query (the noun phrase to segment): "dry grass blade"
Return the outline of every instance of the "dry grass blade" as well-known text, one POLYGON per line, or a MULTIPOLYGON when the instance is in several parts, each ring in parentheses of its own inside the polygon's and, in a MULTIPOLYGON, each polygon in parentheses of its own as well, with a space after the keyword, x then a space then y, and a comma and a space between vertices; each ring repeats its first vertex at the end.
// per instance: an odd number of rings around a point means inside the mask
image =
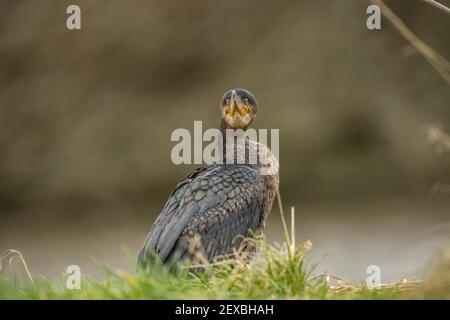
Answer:
POLYGON ((2 261, 6 259, 8 259, 9 268, 12 269, 12 264, 15 258, 18 258, 19 260, 22 264, 24 268, 26 274, 28 278, 36 290, 36 286, 27 264, 24 259, 23 256, 20 251, 12 249, 9 249, 5 251, 0 256, 0 272, 3 270, 2 265, 2 261))
POLYGON ((448 14, 450 14, 450 8, 449 8, 442 4, 437 1, 433 0, 421 0, 439 9, 448 14))
POLYGON ((450 63, 441 55, 415 35, 397 15, 385 4, 383 0, 369 0, 374 4, 380 7, 382 14, 391 22, 395 29, 417 49, 422 55, 433 67, 447 83, 450 86, 450 63))
POLYGON ((295 237, 295 208, 293 205, 291 208, 291 238, 293 250, 295 251, 295 246, 296 242, 295 237))
POLYGON ((277 196, 279 209, 280 213, 281 221, 283 226, 285 239, 288 246, 292 245, 291 244, 291 241, 289 235, 289 233, 285 219, 283 206, 279 189, 277 191, 277 196))
POLYGON ((365 289, 374 290, 372 291, 381 290, 409 291, 415 290, 424 287, 424 284, 422 280, 408 281, 403 280, 393 283, 385 284, 381 284, 377 287, 370 289, 364 285, 351 283, 346 283, 334 285, 329 285, 329 289, 336 293, 347 292, 357 292, 365 289))

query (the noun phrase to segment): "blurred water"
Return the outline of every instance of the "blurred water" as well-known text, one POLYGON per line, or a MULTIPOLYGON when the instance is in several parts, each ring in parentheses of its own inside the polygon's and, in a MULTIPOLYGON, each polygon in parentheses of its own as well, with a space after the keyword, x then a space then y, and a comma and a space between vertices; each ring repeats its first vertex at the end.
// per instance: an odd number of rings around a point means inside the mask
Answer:
MULTIPOLYGON (((450 200, 431 198, 413 201, 391 200, 344 203, 331 203, 325 204, 313 203, 296 205, 296 237, 298 242, 310 239, 313 243, 313 248, 308 255, 309 262, 320 260, 316 273, 325 272, 351 280, 364 280, 366 276, 366 268, 370 265, 378 265, 381 269, 382 282, 398 280, 404 277, 409 278, 420 277, 427 262, 441 247, 450 246, 450 200)), ((151 215, 145 221, 138 215, 125 211, 111 215, 110 219, 100 219, 96 218, 67 222, 40 222, 13 218, 0 225, 0 249, 14 248, 22 251, 32 272, 54 278, 69 265, 77 263, 85 274, 102 277, 94 259, 113 267, 132 271, 140 247, 153 221, 151 215), (129 253, 128 261, 124 249, 125 247, 129 253)), ((267 227, 267 240, 280 242, 282 238, 278 209, 274 209, 271 214, 267 227)))

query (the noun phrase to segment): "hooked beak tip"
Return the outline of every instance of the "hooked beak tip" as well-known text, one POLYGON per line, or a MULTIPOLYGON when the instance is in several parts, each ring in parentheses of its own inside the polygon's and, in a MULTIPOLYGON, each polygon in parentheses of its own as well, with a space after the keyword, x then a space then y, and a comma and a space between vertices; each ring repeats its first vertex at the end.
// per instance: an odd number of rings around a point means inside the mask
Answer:
POLYGON ((231 91, 230 103, 226 110, 226 113, 230 115, 234 115, 238 112, 240 116, 243 116, 249 113, 249 109, 243 104, 241 100, 237 94, 235 90, 231 91))

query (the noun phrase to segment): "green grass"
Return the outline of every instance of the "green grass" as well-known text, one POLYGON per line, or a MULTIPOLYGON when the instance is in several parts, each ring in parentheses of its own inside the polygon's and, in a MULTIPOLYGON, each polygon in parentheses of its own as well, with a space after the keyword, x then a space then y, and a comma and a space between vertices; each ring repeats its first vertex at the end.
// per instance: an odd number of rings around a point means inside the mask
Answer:
POLYGON ((215 264, 203 264, 200 272, 192 273, 186 265, 181 268, 169 268, 157 260, 145 269, 138 270, 132 273, 113 269, 107 266, 99 266, 105 275, 102 280, 84 276, 81 282, 81 289, 69 290, 65 286, 67 275, 61 274, 61 281, 50 281, 42 277, 33 276, 29 271, 26 263, 20 252, 12 250, 5 251, 0 257, 0 299, 428 299, 450 299, 450 250, 444 251, 432 261, 424 281, 409 281, 384 285, 376 289, 369 289, 364 284, 350 283, 336 277, 312 274, 317 264, 305 261, 305 253, 312 248, 312 243, 308 241, 297 247, 291 244, 295 242, 295 210, 291 207, 291 229, 289 234, 280 197, 278 193, 279 204, 285 240, 281 245, 271 245, 261 240, 251 240, 259 249, 255 257, 249 262, 239 252, 231 259, 221 261, 215 264), (21 277, 13 265, 14 260, 21 262, 23 271, 21 277), (7 261, 9 266, 9 273, 2 267, 7 261))
POLYGON ((98 280, 87 277, 82 278, 80 290, 70 290, 65 287, 65 278, 63 274, 60 281, 51 281, 37 277, 27 280, 26 274, 20 279, 11 280, 0 276, 0 299, 400 299, 423 298, 420 288, 402 285, 394 285, 381 289, 371 290, 362 285, 350 284, 330 286, 325 275, 312 276, 315 265, 305 261, 304 254, 310 247, 309 242, 296 248, 290 247, 286 244, 272 246, 264 242, 259 242, 260 253, 248 264, 241 260, 228 260, 216 265, 205 266, 204 272, 195 275, 184 269, 176 274, 168 270, 168 268, 156 262, 146 270, 142 270, 132 273, 112 269, 104 266, 100 267, 104 273, 104 280, 98 280))

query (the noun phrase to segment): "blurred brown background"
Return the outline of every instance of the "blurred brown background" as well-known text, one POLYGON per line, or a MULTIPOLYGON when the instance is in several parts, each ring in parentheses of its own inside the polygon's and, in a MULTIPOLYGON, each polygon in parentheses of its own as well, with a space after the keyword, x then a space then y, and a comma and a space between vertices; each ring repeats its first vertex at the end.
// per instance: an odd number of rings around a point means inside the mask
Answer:
MULTIPOLYGON (((0 251, 11 247, 22 251, 32 271, 52 276, 69 264, 77 264, 87 273, 98 274, 89 257, 123 268, 129 268, 121 248, 127 247, 133 260, 153 221, 173 188, 193 167, 172 165, 170 133, 177 128, 192 128, 194 120, 204 120, 204 128, 218 125, 218 102, 225 91, 233 87, 246 87, 256 94, 260 105, 256 127, 281 129, 281 190, 285 206, 296 205, 298 240, 310 238, 314 244, 313 259, 327 253, 318 269, 354 279, 364 278, 366 265, 379 264, 386 277, 418 276, 422 266, 438 247, 450 244, 450 152, 437 152, 427 139, 427 130, 433 125, 450 132, 450 91, 448 86, 416 50, 382 19, 382 31, 370 31, 365 27, 368 2, 355 0, 337 1, 322 0, 292 1, 209 1, 183 2, 143 1, 136 2, 112 1, 0 0, 0 251), (82 31, 69 31, 66 27, 66 8, 70 3, 81 6, 82 31)), ((450 57, 450 18, 419 0, 393 0, 387 2, 415 33, 445 57, 450 57)), ((274 206, 268 230, 269 241, 281 241, 278 208, 274 206)))

